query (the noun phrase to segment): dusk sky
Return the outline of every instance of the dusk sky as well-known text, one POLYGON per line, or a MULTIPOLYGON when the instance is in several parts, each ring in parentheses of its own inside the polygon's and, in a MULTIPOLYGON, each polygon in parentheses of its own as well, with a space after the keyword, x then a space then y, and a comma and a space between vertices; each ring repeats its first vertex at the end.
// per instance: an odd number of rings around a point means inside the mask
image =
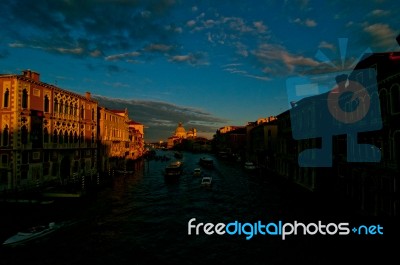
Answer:
POLYGON ((0 74, 20 74, 22 70, 29 69, 40 73, 42 81, 83 95, 86 91, 90 91, 100 104, 109 108, 121 109, 128 108, 130 118, 145 125, 145 141, 165 140, 172 135, 179 121, 187 129, 196 127, 199 135, 211 138, 217 129, 226 125, 244 125, 259 118, 277 115, 289 109, 286 80, 292 77, 350 70, 365 51, 383 52, 400 50, 395 38, 400 32, 398 27, 400 8, 398 1, 242 1, 142 0, 59 0, 14 1, 4 1, 0 13, 1 31, 0 46, 0 74))

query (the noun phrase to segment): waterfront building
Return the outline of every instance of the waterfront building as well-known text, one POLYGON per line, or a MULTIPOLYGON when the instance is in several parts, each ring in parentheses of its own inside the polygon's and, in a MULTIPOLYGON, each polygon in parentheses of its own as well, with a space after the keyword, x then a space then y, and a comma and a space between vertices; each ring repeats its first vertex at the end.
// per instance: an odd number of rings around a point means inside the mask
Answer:
POLYGON ((186 130, 183 126, 181 122, 179 122, 174 134, 167 139, 167 149, 172 148, 177 144, 181 143, 183 139, 187 139, 190 138, 192 139, 197 137, 197 132, 196 128, 192 128, 187 131, 186 130))
POLYGON ((81 95, 41 81, 40 74, 30 70, 26 70, 19 74, 0 74, 0 191, 6 190, 27 189, 42 187, 48 185, 59 185, 80 181, 84 184, 84 179, 118 166, 118 162, 128 159, 134 160, 140 158, 144 151, 144 136, 143 125, 130 119, 127 110, 110 110, 99 105, 91 96, 90 92, 81 95))
POLYGON ((75 176, 96 173, 97 139, 97 102, 91 99, 89 91, 83 96, 40 81, 40 74, 30 70, 26 70, 19 74, 0 74, 0 86, 1 108, 0 117, 1 139, 0 154, 1 158, 0 181, 0 189, 12 189, 22 186, 26 187, 35 186, 50 182, 65 183, 75 176))

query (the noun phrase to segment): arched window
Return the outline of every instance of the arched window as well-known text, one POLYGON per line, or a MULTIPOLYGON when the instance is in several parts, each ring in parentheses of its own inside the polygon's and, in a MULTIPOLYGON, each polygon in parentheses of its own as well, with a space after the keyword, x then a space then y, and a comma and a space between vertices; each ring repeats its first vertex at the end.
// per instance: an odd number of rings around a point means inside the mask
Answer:
POLYGON ((68 108, 68 104, 69 103, 65 102, 65 107, 64 112, 65 114, 69 114, 68 108))
POLYGON ((74 143, 74 140, 72 130, 69 134, 69 143, 74 143))
POLYGON ((7 108, 9 105, 9 92, 8 87, 4 93, 3 106, 5 108, 7 108))
POLYGON ((28 93, 26 89, 24 89, 22 93, 22 103, 21 107, 25 109, 28 108, 28 93))
POLYGON ((64 133, 64 143, 68 143, 68 133, 66 130, 64 133))
POLYGON ((72 115, 73 115, 73 105, 74 104, 70 103, 69 110, 69 114, 72 115))
POLYGON ((59 144, 63 144, 64 143, 63 140, 63 132, 61 129, 58 136, 58 142, 59 144))
POLYGON ((23 144, 27 144, 28 142, 28 130, 26 126, 24 126, 26 125, 22 126, 21 131, 21 143, 23 144))
POLYGON ((59 104, 58 103, 58 99, 54 99, 54 112, 57 113, 58 111, 59 104))
POLYGON ((84 109, 83 105, 81 105, 80 114, 81 119, 84 119, 84 109))
POLYGON ((9 144, 9 130, 8 125, 5 125, 5 128, 3 130, 3 137, 2 141, 3 139, 2 145, 4 146, 8 146, 9 144))
POLYGON ((45 95, 44 100, 44 110, 45 112, 49 112, 49 100, 48 95, 45 95))
POLYGON ((74 143, 78 143, 78 137, 77 132, 74 132, 74 143))
POLYGON ((53 131, 53 143, 58 143, 58 133, 56 129, 53 131))
POLYGON ((91 117, 93 121, 95 119, 94 110, 94 108, 92 108, 92 114, 91 112, 92 117, 91 117))
POLYGON ((62 113, 63 113, 64 109, 64 102, 62 99, 60 102, 60 107, 59 112, 62 113))
POLYGON ((84 135, 82 131, 80 134, 80 140, 79 138, 81 144, 82 143, 84 142, 84 135))
POLYGON ((92 144, 96 142, 95 141, 94 133, 92 133, 91 136, 91 142, 92 144))
POLYGON ((43 139, 44 143, 49 143, 49 136, 48 129, 46 128, 44 128, 43 133, 43 139))

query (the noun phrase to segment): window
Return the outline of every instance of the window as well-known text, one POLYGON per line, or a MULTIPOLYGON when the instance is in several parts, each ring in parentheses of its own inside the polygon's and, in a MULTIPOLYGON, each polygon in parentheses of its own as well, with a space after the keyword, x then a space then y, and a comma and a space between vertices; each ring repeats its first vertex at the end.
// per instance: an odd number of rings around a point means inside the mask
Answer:
POLYGON ((92 117, 91 117, 93 121, 95 119, 94 112, 94 108, 92 108, 92 114, 91 112, 92 117))
POLYGON ((8 87, 4 93, 3 103, 3 107, 6 108, 9 106, 9 90, 8 87))
POLYGON ((62 113, 63 113, 64 109, 64 102, 62 99, 60 102, 60 107, 59 112, 62 113))
POLYGON ((83 105, 81 105, 80 114, 81 119, 84 119, 84 109, 83 105))
POLYGON ((48 95, 45 95, 44 100, 44 112, 49 112, 49 100, 48 95))
POLYGON ((71 115, 75 114, 73 112, 73 105, 74 104, 70 103, 69 110, 69 114, 71 115))
POLYGON ((54 99, 54 112, 57 113, 58 112, 58 108, 59 104, 58 106, 58 100, 56 99, 54 99))
POLYGON ((28 154, 29 156, 28 151, 22 151, 21 156, 21 163, 23 164, 27 164, 29 163, 28 156, 28 154))
POLYGON ((64 143, 68 143, 68 131, 65 131, 64 134, 64 143))
POLYGON ((48 129, 46 128, 44 128, 43 133, 43 137, 44 143, 49 143, 49 136, 48 129))
POLYGON ((53 143, 58 143, 58 134, 56 128, 53 133, 53 143))
POLYGON ((63 144, 64 143, 63 140, 64 139, 63 136, 63 131, 60 130, 58 138, 58 142, 59 144, 63 144))
POLYGON ((26 125, 22 126, 21 131, 21 143, 23 144, 27 144, 28 142, 28 130, 26 126, 24 126, 26 125))
POLYGON ((8 155, 7 154, 3 154, 2 156, 1 154, 1 164, 4 166, 8 166, 8 155))
POLYGON ((5 128, 3 130, 2 145, 4 146, 8 146, 9 144, 9 130, 8 125, 5 125, 5 128))
POLYGON ((72 131, 70 131, 69 136, 69 143, 73 143, 74 141, 73 135, 72 131))
POLYGON ((22 93, 22 105, 21 105, 24 109, 28 108, 28 93, 26 89, 24 89, 22 93))

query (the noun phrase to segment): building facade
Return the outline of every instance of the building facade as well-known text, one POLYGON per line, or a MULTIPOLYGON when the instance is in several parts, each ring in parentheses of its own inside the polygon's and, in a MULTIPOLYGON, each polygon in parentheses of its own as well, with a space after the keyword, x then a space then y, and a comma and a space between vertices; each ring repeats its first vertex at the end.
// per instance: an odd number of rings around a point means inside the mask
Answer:
POLYGON ((64 184, 86 176, 91 176, 108 169, 113 158, 129 158, 138 159, 144 152, 144 137, 143 126, 139 123, 132 123, 128 116, 127 110, 119 111, 108 110, 98 105, 97 101, 93 100, 89 91, 83 96, 40 81, 40 74, 30 70, 26 70, 19 74, 4 74, 0 76, 0 190, 6 190, 36 187, 49 184, 64 184))
POLYGON ((6 189, 11 189, 21 186, 32 186, 53 181, 63 183, 75 175, 92 174, 96 173, 97 139, 97 102, 91 99, 89 92, 84 96, 64 90, 55 86, 41 82, 39 73, 27 70, 20 75, 0 75, 1 113, 0 117, 1 137, 1 188, 6 189))

